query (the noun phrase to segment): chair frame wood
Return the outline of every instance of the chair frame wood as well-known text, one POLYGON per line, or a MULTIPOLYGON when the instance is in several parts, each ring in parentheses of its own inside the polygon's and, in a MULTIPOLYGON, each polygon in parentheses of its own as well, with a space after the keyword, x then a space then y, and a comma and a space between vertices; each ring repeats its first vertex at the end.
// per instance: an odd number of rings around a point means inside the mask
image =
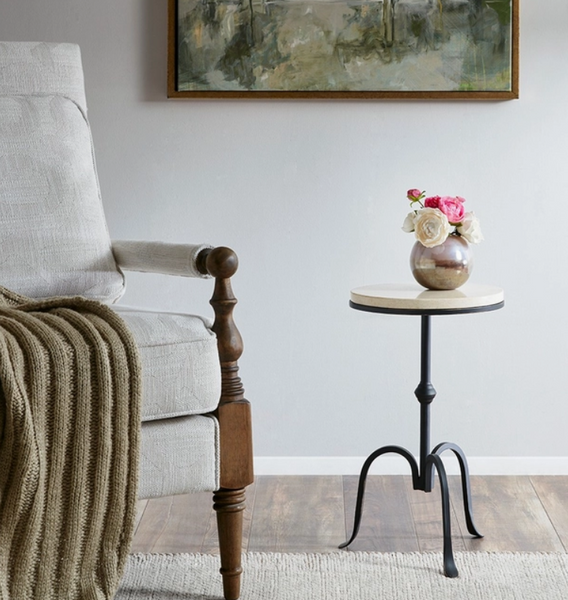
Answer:
POLYGON ((250 403, 244 398, 244 388, 238 373, 238 361, 243 351, 242 339, 233 319, 233 311, 237 301, 232 290, 231 279, 238 267, 238 258, 234 251, 225 247, 204 250, 197 256, 197 268, 202 273, 216 278, 211 302, 215 315, 213 330, 217 336, 218 349, 221 368, 222 388, 219 406, 215 413, 220 429, 220 488, 213 495, 213 509, 216 510, 224 594, 226 600, 236 600, 240 597, 243 512, 245 505, 245 488, 254 481, 253 465, 252 434, 250 403))

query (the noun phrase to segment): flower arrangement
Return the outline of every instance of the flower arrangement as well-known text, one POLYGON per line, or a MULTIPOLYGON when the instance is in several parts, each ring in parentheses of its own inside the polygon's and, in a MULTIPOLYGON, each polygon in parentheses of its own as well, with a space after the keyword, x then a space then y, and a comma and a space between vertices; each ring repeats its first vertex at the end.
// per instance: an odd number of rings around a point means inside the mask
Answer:
POLYGON ((402 227, 403 231, 410 233, 414 232, 417 240, 424 246, 430 248, 437 246, 445 242, 449 235, 461 236, 470 243, 476 244, 484 239, 480 229, 479 221, 473 212, 466 212, 464 207, 465 199, 459 196, 452 197, 448 196, 436 196, 426 197, 425 192, 418 189, 412 189, 407 192, 407 197, 413 210, 407 216, 402 227))

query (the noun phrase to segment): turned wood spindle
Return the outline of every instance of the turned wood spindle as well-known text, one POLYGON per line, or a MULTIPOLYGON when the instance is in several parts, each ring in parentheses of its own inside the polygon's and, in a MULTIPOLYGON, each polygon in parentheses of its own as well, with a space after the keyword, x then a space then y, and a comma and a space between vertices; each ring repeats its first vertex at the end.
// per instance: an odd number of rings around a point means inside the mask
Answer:
POLYGON ((236 600, 240 594, 243 512, 245 505, 245 487, 253 482, 252 430, 251 426, 250 405, 244 396, 244 390, 239 374, 238 360, 243 352, 242 338, 233 320, 233 311, 237 301, 233 293, 230 279, 238 269, 238 258, 231 249, 223 247, 202 251, 197 262, 199 270, 215 277, 214 293, 210 301, 216 316, 212 329, 216 333, 221 370, 221 396, 219 406, 215 413, 220 426, 220 489, 214 493, 214 508, 217 515, 224 593, 226 600, 236 600))

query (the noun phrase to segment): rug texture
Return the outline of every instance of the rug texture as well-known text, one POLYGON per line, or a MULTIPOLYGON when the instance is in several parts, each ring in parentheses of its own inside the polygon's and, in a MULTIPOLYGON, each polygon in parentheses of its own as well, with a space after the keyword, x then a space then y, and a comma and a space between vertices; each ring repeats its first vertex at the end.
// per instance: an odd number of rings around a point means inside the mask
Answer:
POLYGON ((109 308, 97 302, 76 297, 33 301, 0 287, 0 599, 5 600, 108 600, 114 597, 126 564, 135 519, 140 419, 140 368, 136 345, 122 320, 109 308))
MULTIPOLYGON (((455 553, 455 559, 460 573, 457 579, 448 579, 442 573, 442 554, 396 554, 344 552, 325 554, 245 554, 243 558, 244 573, 241 600, 566 600, 568 596, 568 554, 467 553, 455 553)), ((137 554, 130 557, 126 573, 116 600, 222 600, 222 592, 218 557, 209 555, 151 555, 137 554)))

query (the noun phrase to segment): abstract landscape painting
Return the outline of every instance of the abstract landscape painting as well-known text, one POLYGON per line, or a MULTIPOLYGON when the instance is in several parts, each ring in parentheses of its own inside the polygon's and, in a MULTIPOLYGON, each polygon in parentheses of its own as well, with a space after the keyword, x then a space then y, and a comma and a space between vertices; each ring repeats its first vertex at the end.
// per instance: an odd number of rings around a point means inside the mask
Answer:
POLYGON ((170 96, 224 95, 328 95, 399 96, 419 94, 431 97, 446 97, 456 95, 509 98, 517 96, 516 75, 517 70, 518 0, 170 0, 170 96))

